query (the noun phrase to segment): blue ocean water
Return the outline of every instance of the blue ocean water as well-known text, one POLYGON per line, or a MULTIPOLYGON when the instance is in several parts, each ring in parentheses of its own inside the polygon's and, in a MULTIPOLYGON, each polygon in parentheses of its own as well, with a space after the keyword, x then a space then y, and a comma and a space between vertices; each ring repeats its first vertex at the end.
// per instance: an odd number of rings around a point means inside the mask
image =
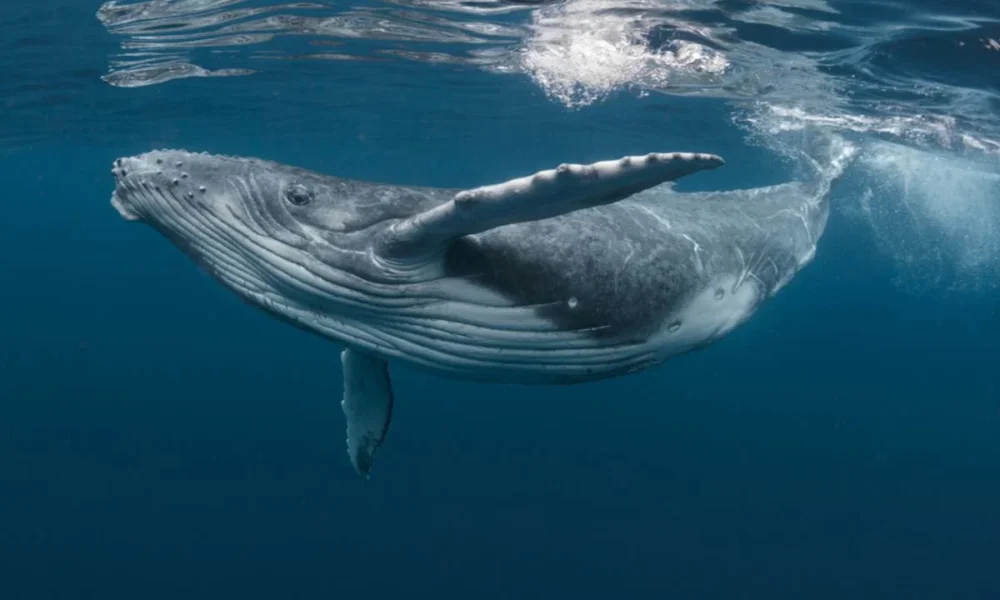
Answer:
POLYGON ((1 164, 4 192, 0 266, 0 598, 321 598, 346 596, 458 598, 1000 598, 1000 410, 997 337, 1000 333, 1000 5, 991 1, 693 0, 565 0, 559 3, 438 0, 347 3, 262 0, 158 0, 104 3, 87 0, 8 0, 0 9, 1 164), (497 182, 553 166, 655 151, 692 150, 722 154, 726 167, 677 184, 679 189, 728 189, 780 183, 801 174, 803 140, 818 133, 843 137, 858 153, 834 192, 831 220, 814 262, 745 324, 712 346, 644 373, 582 386, 533 387, 463 383, 393 364, 396 399, 392 428, 368 483, 355 475, 345 453, 338 346, 286 326, 235 299, 148 227, 123 221, 109 204, 114 158, 165 147, 258 156, 355 179, 459 188, 497 182))

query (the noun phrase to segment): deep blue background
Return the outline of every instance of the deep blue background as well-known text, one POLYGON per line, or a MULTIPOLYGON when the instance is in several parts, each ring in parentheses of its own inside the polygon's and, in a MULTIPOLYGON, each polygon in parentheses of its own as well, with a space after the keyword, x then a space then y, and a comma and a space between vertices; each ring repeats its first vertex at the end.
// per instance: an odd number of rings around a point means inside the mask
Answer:
POLYGON ((345 452, 337 346, 280 324, 233 298, 146 226, 123 222, 109 205, 113 158, 164 146, 261 156, 349 177, 456 187, 494 182, 557 164, 659 150, 715 151, 728 158, 726 169, 693 177, 686 187, 736 187, 779 182, 788 172, 777 159, 747 145, 719 101, 621 97, 580 112, 563 111, 522 79, 391 65, 372 78, 368 66, 297 65, 248 78, 196 80, 133 90, 111 89, 97 79, 114 44, 92 18, 92 8, 61 8, 76 32, 47 59, 66 66, 59 81, 29 85, 47 36, 16 48, 25 59, 4 64, 8 107, 35 106, 35 119, 5 119, 0 230, 0 599, 65 598, 375 598, 431 596, 439 598, 1000 598, 1000 399, 997 370, 998 302, 988 294, 903 293, 866 230, 836 210, 815 261, 753 319, 713 347, 640 375, 584 386, 551 388, 455 383, 395 364, 396 410, 390 435, 368 484, 354 476, 345 452))

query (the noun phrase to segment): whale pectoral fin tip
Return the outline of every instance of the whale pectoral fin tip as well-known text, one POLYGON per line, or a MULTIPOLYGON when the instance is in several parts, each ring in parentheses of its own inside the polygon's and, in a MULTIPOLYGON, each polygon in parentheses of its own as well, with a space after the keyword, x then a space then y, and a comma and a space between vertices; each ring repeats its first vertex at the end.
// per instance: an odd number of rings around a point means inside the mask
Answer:
POLYGON ((388 366, 385 360, 356 350, 346 349, 341 354, 344 382, 344 394, 341 403, 347 422, 347 447, 350 460, 357 473, 367 480, 370 476, 375 454, 385 438, 390 423, 393 403, 393 394, 388 366))

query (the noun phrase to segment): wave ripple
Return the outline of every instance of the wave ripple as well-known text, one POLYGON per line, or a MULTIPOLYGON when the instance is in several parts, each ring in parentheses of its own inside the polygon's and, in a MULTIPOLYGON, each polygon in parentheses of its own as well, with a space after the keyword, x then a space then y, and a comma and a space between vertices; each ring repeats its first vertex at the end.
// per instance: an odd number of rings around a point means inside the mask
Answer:
POLYGON ((121 52, 113 57, 104 81, 118 87, 137 87, 162 83, 180 78, 246 75, 256 72, 260 61, 282 59, 345 60, 400 59, 480 65, 496 62, 496 54, 481 49, 514 44, 525 35, 523 28, 511 22, 485 20, 485 16, 499 17, 535 6, 491 0, 471 2, 457 1, 398 0, 369 6, 347 6, 338 11, 330 5, 310 2, 284 3, 251 2, 247 0, 152 0, 128 3, 112 0, 102 5, 96 16, 111 33, 121 37, 121 52), (237 66, 213 68, 203 65, 219 61, 220 55, 237 66), (274 48, 266 47, 280 38, 282 43, 274 48), (236 53, 243 47, 252 47, 250 52, 236 53))

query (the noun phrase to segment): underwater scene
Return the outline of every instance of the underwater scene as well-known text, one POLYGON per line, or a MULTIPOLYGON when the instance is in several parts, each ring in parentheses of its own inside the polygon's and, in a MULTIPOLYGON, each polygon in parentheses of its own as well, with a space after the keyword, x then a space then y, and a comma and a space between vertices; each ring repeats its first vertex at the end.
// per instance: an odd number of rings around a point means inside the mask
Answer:
POLYGON ((423 598, 453 599, 1000 599, 1000 3, 995 0, 107 0, 6 0, 0 7, 0 180, 4 185, 0 237, 0 600, 423 598))

